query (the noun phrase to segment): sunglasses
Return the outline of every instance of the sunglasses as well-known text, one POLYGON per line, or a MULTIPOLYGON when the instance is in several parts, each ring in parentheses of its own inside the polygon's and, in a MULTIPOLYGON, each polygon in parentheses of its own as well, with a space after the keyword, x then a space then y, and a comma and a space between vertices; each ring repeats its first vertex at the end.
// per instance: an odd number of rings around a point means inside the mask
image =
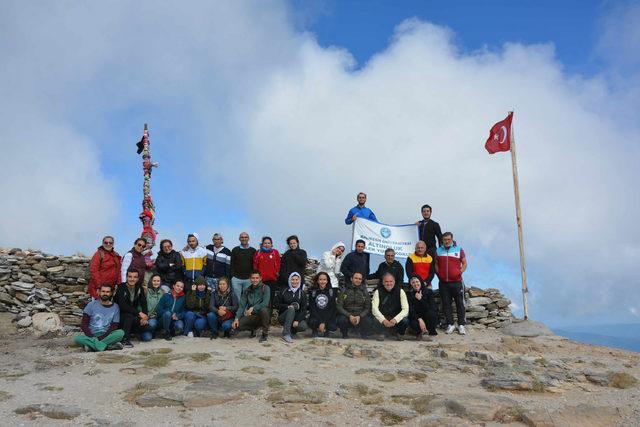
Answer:
POLYGON ((140 244, 136 244, 135 246, 140 248, 145 246, 146 245, 140 244))

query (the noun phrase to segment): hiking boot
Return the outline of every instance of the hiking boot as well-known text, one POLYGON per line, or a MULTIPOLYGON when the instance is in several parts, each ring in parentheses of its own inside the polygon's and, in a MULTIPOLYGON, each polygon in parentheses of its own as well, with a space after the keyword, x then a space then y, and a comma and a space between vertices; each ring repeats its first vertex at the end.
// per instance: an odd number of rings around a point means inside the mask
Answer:
POLYGON ((250 338, 254 338, 256 337, 256 333, 255 330, 251 330, 250 334, 250 338))
POLYGON ((422 332, 416 334, 416 341, 422 341, 423 337, 422 335, 424 334, 420 333, 422 332))
POLYGON ((289 335, 283 335, 281 339, 287 343, 293 343, 293 338, 289 335))
POLYGON ((163 335, 164 339, 168 341, 171 341, 172 340, 172 336, 170 332, 165 332, 163 335))
POLYGON ((123 345, 121 342, 117 342, 107 346, 106 350, 109 351, 119 350, 123 350, 123 345))
MULTIPOLYGON (((215 333, 211 333, 210 340, 213 340, 218 338, 218 334, 216 331, 215 333)), ((225 333, 226 335, 226 332, 225 333)))
POLYGON ((348 339, 348 333, 346 332, 342 332, 341 334, 341 338, 344 339, 348 339))
POLYGON ((317 331, 312 331, 312 338, 317 338, 319 336, 317 331))
POLYGON ((459 325, 458 328, 458 333, 461 335, 466 335, 466 330, 464 325, 459 325))
POLYGON ((226 338, 230 338, 231 333, 230 332, 229 330, 225 331, 224 330, 223 337, 226 338))
MULTIPOLYGON (((266 342, 268 338, 268 334, 264 333, 262 333, 260 339, 259 337, 259 342, 262 343, 262 342, 266 342)), ((255 337, 255 333, 254 331, 254 335, 255 337)))
POLYGON ((448 325, 448 326, 445 332, 446 334, 450 334, 454 332, 455 330, 455 326, 453 325, 448 325))
POLYGON ((134 346, 130 339, 127 339, 123 341, 122 342, 123 347, 128 348, 133 348, 134 346))

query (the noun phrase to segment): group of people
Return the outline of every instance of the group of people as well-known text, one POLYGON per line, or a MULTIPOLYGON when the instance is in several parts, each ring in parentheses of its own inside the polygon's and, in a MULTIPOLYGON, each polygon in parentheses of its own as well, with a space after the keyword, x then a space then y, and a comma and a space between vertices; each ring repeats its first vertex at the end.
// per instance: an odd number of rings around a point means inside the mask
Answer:
MULTIPOLYGON (((340 241, 322 255, 318 269, 311 283, 304 283, 307 254, 300 246, 298 236, 287 237, 288 250, 281 256, 268 235, 262 238, 259 250, 250 246, 248 233, 239 234, 239 245, 231 250, 225 247, 222 235, 215 233, 209 246, 200 246, 197 233, 188 234, 186 246, 178 252, 169 239, 162 240, 152 273, 144 287, 146 267, 144 256, 146 241, 140 238, 135 241, 133 248, 122 257, 115 251, 113 237, 105 236, 90 263, 91 279, 87 290, 92 299, 84 309, 81 325, 82 332, 75 340, 88 351, 101 351, 133 346, 131 339, 137 335, 141 341, 148 341, 158 334, 168 341, 177 335, 217 338, 222 334, 228 338, 240 331, 249 331, 252 337, 260 330, 260 342, 268 340, 273 311, 282 327, 282 339, 290 344, 298 333, 310 329, 312 336, 327 336, 339 330, 344 339, 354 330, 362 337, 391 335, 401 340, 409 326, 418 340, 437 335, 439 317, 431 282, 437 274, 445 319, 445 333, 455 332, 451 303, 455 300, 459 334, 465 334, 464 300, 462 274, 467 266, 464 251, 457 246, 450 232, 442 233, 437 222, 431 220, 431 206, 425 205, 421 208, 423 219, 417 222, 420 240, 403 267, 395 258, 395 251, 390 248, 385 251, 384 260, 372 274, 365 241, 357 239, 354 250, 345 256, 346 246, 340 241), (367 289, 366 279, 379 278, 379 284, 371 295, 367 289), (405 270, 410 281, 404 290, 405 270)), ((365 206, 366 194, 358 193, 358 205, 349 211, 345 223, 350 224, 358 217, 376 220, 372 211, 365 206)))

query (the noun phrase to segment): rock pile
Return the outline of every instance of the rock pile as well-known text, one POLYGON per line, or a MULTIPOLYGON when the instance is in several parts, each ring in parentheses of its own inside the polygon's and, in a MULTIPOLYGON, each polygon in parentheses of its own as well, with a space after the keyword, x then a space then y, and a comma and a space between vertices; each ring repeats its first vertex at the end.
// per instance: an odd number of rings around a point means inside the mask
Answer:
POLYGON ((47 255, 37 251, 23 251, 19 249, 12 249, 8 250, 0 249, 0 311, 9 312, 16 314, 18 327, 28 327, 32 325, 32 317, 39 312, 52 312, 58 314, 63 322, 67 325, 79 325, 82 314, 82 309, 88 300, 85 290, 89 277, 89 272, 88 268, 90 259, 82 256, 74 256, 68 257, 47 255))

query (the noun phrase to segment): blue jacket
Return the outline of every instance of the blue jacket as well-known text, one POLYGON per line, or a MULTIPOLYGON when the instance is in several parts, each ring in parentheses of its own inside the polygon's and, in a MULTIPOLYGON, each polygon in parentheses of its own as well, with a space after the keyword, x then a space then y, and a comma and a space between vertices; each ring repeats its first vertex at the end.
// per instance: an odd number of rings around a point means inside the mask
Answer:
POLYGON ((178 319, 182 320, 184 316, 186 304, 186 299, 184 294, 175 299, 171 293, 167 293, 162 296, 156 307, 156 311, 158 318, 162 318, 163 314, 168 311, 173 314, 175 313, 178 319))
POLYGON ((353 223, 352 219, 353 215, 357 215, 360 218, 368 219, 373 221, 378 222, 376 217, 372 210, 366 207, 360 208, 358 205, 350 209, 345 220, 345 224, 349 225, 353 223))

